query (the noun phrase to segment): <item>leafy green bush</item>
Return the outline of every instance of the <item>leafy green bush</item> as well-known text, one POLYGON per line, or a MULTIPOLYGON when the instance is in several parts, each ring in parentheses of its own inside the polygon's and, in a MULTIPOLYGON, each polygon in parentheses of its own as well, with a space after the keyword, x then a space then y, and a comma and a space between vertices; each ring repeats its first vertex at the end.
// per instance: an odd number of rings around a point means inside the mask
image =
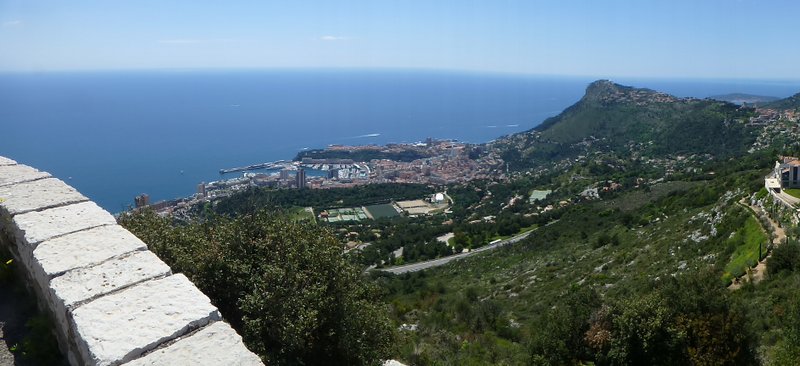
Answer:
POLYGON ((795 365, 800 364, 800 298, 795 294, 790 300, 786 314, 782 321, 783 338, 776 344, 773 356, 770 363, 772 365, 795 365))
POLYGON ((64 360, 59 350, 57 340, 53 332, 54 324, 50 317, 41 314, 32 317, 24 324, 28 332, 23 339, 22 344, 15 350, 21 353, 25 359, 33 361, 37 364, 46 365, 56 365, 63 364, 64 360))
POLYGON ((800 264, 800 244, 795 241, 788 241, 790 242, 775 247, 770 258, 767 261, 767 270, 769 275, 773 276, 785 271, 786 272, 792 272, 796 270, 800 264))
POLYGON ((395 332, 389 322, 385 306, 375 301, 377 288, 361 275, 360 269, 345 260, 340 244, 329 232, 313 225, 279 219, 263 211, 234 218, 214 217, 205 222, 176 226, 151 212, 142 212, 121 217, 121 223, 146 242, 152 250, 176 271, 186 274, 220 309, 224 316, 242 335, 249 348, 262 356, 268 364, 347 364, 354 365, 373 364, 390 356, 395 332))
POLYGON ((672 365, 678 364, 707 365, 739 365, 756 363, 752 334, 748 327, 744 309, 732 305, 730 294, 714 280, 715 274, 702 271, 664 280, 654 291, 640 296, 632 296, 604 303, 589 289, 574 289, 560 301, 561 305, 552 309, 535 323, 530 350, 532 364, 564 365, 592 362, 598 365, 672 365))
POLYGON ((593 290, 585 287, 573 287, 561 300, 561 305, 551 310, 537 324, 542 327, 533 335, 529 347, 533 364, 545 364, 558 365, 577 364, 579 360, 585 360, 591 358, 591 351, 584 340, 586 332, 590 329, 589 319, 592 313, 601 306, 599 295, 593 290))

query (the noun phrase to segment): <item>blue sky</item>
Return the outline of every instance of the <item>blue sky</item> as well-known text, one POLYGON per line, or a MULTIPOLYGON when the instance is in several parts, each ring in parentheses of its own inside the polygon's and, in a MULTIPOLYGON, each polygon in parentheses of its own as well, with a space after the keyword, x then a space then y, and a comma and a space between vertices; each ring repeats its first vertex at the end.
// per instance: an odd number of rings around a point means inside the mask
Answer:
POLYGON ((233 68, 419 68, 606 77, 647 77, 800 79, 797 17, 800 12, 800 1, 717 0, 630 1, 612 0, 562 0, 554 1, 519 0, 451 1, 446 0, 272 1, 99 0, 89 1, 0 0, 0 71, 233 68))

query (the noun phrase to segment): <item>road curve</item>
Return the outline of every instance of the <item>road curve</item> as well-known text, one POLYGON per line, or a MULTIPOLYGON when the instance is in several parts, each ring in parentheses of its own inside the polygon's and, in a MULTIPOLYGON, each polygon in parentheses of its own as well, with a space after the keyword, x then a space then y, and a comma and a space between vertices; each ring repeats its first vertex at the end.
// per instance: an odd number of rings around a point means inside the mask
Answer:
MULTIPOLYGON (((516 235, 510 238, 491 244, 482 247, 469 252, 456 254, 449 256, 421 262, 398 266, 379 269, 378 270, 395 274, 401 274, 409 272, 414 272, 443 265, 455 260, 461 259, 470 256, 486 251, 517 242, 524 239, 539 228, 537 228, 521 234, 516 235)), ((557 220, 547 224, 546 227, 556 222, 557 220)))

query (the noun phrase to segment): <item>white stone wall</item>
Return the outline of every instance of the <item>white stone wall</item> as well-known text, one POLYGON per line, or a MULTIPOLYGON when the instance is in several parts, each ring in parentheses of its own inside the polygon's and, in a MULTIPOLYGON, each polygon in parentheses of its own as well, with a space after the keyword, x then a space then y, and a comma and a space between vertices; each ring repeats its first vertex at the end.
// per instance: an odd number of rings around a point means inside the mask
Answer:
POLYGON ((240 336, 224 321, 209 299, 181 274, 173 274, 168 266, 147 249, 147 245, 116 223, 114 217, 68 185, 46 173, 0 156, 0 245, 6 245, 26 272, 30 286, 37 295, 40 307, 52 315, 61 348, 72 365, 262 365, 260 358, 245 348, 240 336))

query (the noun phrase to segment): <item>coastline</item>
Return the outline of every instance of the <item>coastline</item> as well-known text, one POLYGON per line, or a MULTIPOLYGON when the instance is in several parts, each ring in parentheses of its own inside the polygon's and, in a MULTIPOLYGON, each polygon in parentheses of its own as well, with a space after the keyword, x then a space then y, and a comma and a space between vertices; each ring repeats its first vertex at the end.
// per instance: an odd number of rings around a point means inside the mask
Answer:
POLYGON ((299 160, 288 161, 284 160, 253 164, 240 167, 219 169, 221 177, 241 172, 241 176, 199 183, 193 195, 181 198, 151 202, 149 196, 145 194, 135 197, 135 208, 150 207, 163 214, 170 214, 195 205, 220 199, 253 187, 280 189, 321 189, 346 188, 375 183, 407 183, 441 186, 492 177, 504 178, 504 174, 495 175, 502 160, 492 152, 483 152, 482 145, 464 143, 453 140, 438 140, 429 138, 424 142, 404 144, 370 145, 334 145, 310 153, 314 157, 298 155, 299 160), (365 158, 359 160, 337 157, 355 155, 365 158), (398 156, 406 160, 396 160, 386 159, 387 156, 398 156))

